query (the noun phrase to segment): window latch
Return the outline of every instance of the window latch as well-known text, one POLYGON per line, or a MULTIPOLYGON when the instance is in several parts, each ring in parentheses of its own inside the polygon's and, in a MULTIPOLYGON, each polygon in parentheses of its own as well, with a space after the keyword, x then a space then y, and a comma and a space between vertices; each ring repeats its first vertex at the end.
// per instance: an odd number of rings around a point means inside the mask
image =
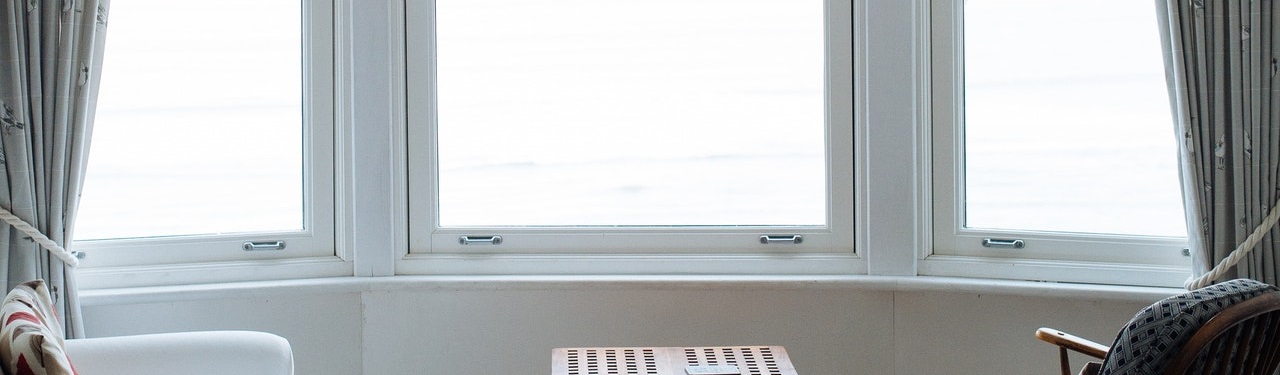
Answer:
POLYGON ((982 241, 982 246, 989 248, 1003 248, 1020 249, 1025 247, 1025 242, 1020 239, 1004 239, 984 238, 982 241))
POLYGON ((801 244, 804 238, 800 235, 762 235, 759 239, 760 243, 768 245, 773 244, 801 244))
POLYGON ((253 241, 249 242, 245 242, 242 246, 243 251, 256 251, 279 250, 285 249, 286 245, 285 241, 253 241))
POLYGON ((500 245, 503 240, 501 236, 494 235, 492 236, 463 236, 459 237, 459 243, 463 245, 500 245))

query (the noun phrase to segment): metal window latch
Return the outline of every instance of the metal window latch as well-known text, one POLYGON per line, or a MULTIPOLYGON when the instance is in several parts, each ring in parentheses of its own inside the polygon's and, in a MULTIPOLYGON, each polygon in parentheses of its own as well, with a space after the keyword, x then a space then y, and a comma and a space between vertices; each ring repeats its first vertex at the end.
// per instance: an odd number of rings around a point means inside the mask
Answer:
POLYGON ((285 249, 286 245, 285 241, 253 241, 249 242, 245 242, 242 246, 243 251, 257 251, 280 250, 285 249))
POLYGON ((1025 247, 1025 243, 1024 240, 1018 239, 1004 239, 984 238, 982 241, 982 246, 989 248, 1003 248, 1020 249, 1025 247))
POLYGON ((492 236, 463 236, 459 237, 459 243, 463 245, 500 245, 503 241, 501 236, 494 235, 492 236))
POLYGON ((784 243, 795 244, 800 244, 804 241, 802 235, 762 235, 759 239, 760 243, 768 245, 771 244, 780 244, 784 243))

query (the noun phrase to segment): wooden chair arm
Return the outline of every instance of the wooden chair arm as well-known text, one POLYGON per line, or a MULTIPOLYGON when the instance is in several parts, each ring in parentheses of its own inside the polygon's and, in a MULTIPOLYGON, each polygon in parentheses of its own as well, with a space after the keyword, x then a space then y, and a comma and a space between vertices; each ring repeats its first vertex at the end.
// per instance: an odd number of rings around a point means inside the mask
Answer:
POLYGON ((1109 351, 1110 347, 1057 330, 1049 328, 1039 328, 1036 333, 1036 337, 1040 340, 1096 358, 1103 359, 1109 351))

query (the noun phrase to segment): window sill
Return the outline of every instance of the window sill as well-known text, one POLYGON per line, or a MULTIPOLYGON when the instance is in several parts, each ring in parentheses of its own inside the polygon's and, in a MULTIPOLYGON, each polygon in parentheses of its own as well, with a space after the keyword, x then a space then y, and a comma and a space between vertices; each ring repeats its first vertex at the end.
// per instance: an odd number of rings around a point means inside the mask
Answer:
POLYGON ((781 290, 818 289, 902 292, 937 292, 983 294, 1063 299, 1149 303, 1182 292, 1175 288, 1020 281, 988 279, 922 276, 791 276, 787 275, 771 276, 629 276, 429 276, 345 277, 166 286, 95 289, 81 291, 81 305, 86 306, 119 305, 236 298, 268 297, 280 295, 420 291, 612 289, 625 290, 639 289, 660 290, 722 290, 726 289, 781 290))
POLYGON ((1041 280, 1052 282, 1106 285, 1129 285, 1162 288, 1180 288, 1191 273, 1188 266, 1153 265, 1124 263, 1086 262, 1073 261, 1008 258, 934 255, 919 261, 918 272, 923 275, 977 279, 992 278, 1016 280, 1041 280))
POLYGON ((865 259, 850 253, 781 253, 667 254, 410 254, 397 262, 396 275, 438 275, 461 276, 486 275, 526 275, 531 276, 584 275, 706 275, 714 277, 721 275, 749 276, 758 275, 859 275, 867 272, 865 259))
POLYGON ((78 284, 83 291, 94 289, 114 289, 125 290, 169 286, 189 289, 205 285, 233 285, 260 282, 267 287, 302 279, 348 276, 353 274, 353 263, 334 256, 323 257, 269 260, 259 260, 136 266, 104 267, 83 267, 76 270, 78 284))

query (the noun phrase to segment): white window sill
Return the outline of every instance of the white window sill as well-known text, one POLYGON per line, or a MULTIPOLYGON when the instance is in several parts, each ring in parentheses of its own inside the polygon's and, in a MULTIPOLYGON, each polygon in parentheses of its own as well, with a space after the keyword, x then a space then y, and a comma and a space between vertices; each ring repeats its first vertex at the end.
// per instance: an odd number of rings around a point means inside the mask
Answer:
POLYGON ((827 289, 839 290, 860 289, 871 291, 969 293, 1067 299, 1149 303, 1183 291, 1175 288, 1019 281, 988 279, 918 276, 724 276, 428 276, 348 277, 205 284, 83 290, 80 303, 84 306, 116 305, 256 297, 268 297, 280 295, 415 291, 614 289, 669 289, 692 290, 741 289, 764 290, 827 289))

